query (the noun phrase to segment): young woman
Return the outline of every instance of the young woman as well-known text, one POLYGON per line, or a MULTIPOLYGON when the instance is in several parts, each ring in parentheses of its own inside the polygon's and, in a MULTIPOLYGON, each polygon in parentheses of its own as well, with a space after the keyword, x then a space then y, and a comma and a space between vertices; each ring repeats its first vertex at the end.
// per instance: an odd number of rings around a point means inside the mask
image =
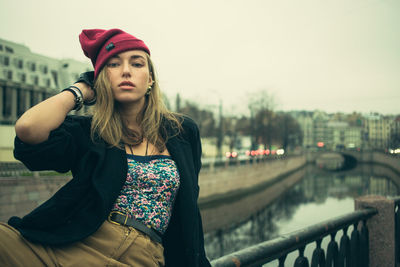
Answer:
POLYGON ((171 113, 163 106, 159 88, 148 48, 143 41, 119 29, 103 30, 82 30, 79 38, 84 52, 92 61, 94 68, 94 87, 90 73, 85 73, 77 83, 28 110, 16 123, 15 157, 32 170, 55 170, 61 172, 72 171, 73 179, 59 190, 54 196, 23 218, 12 217, 7 224, 0 224, 0 266, 168 266, 179 267, 210 266, 204 251, 202 224, 197 202, 199 190, 198 177, 201 166, 201 146, 198 128, 194 122, 188 118, 171 113), (95 102, 92 116, 66 116, 70 111, 95 102))

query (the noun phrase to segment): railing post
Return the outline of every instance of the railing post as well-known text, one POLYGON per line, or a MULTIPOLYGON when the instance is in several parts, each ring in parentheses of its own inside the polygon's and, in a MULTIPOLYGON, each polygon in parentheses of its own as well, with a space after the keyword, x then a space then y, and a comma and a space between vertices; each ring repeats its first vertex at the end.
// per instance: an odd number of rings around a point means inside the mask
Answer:
POLYGON ((369 235, 369 259, 370 267, 391 266, 395 266, 395 236, 394 201, 381 196, 375 196, 371 195, 360 197, 355 200, 355 209, 357 210, 365 208, 376 208, 379 213, 367 220, 367 224, 369 235))

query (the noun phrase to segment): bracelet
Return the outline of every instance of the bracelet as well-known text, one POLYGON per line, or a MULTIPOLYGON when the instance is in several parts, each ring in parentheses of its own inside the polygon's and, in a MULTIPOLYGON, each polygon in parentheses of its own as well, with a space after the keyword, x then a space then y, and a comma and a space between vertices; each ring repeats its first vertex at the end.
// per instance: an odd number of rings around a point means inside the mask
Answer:
POLYGON ((97 97, 96 91, 93 90, 94 94, 94 97, 89 101, 84 101, 83 104, 89 106, 94 105, 96 103, 97 97))
POLYGON ((82 108, 83 104, 83 97, 82 93, 78 87, 74 86, 70 86, 70 87, 64 89, 60 92, 68 91, 75 95, 75 105, 73 109, 74 110, 78 111, 82 108))

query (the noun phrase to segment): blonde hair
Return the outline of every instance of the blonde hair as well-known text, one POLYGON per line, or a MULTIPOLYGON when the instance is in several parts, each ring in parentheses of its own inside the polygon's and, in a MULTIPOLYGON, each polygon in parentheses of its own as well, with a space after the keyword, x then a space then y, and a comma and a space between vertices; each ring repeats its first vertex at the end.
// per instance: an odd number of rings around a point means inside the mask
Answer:
POLYGON ((105 67, 101 70, 94 84, 97 96, 97 100, 92 110, 91 138, 94 142, 97 135, 110 145, 115 147, 124 148, 123 143, 130 145, 136 145, 141 143, 144 137, 158 149, 160 153, 166 149, 165 145, 168 139, 172 136, 168 135, 167 126, 165 122, 169 122, 169 127, 173 128, 172 135, 178 134, 181 129, 181 116, 168 110, 163 103, 158 81, 156 76, 153 63, 147 52, 146 55, 150 74, 154 82, 150 94, 146 95, 146 99, 143 108, 136 118, 142 132, 136 132, 131 130, 126 127, 118 107, 118 103, 114 99, 109 79, 105 67))

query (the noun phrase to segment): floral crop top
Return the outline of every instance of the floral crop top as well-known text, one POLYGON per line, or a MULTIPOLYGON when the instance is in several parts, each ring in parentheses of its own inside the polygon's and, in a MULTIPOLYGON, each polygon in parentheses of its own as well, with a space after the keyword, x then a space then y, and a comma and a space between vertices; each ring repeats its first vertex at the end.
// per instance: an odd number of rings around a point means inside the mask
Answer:
POLYGON ((112 209, 114 211, 118 211, 128 215, 128 217, 132 217, 157 231, 164 234, 167 228, 171 216, 173 204, 180 184, 180 178, 176 164, 170 156, 162 155, 140 156, 127 154, 128 168, 127 178, 119 196, 116 201, 112 209))

